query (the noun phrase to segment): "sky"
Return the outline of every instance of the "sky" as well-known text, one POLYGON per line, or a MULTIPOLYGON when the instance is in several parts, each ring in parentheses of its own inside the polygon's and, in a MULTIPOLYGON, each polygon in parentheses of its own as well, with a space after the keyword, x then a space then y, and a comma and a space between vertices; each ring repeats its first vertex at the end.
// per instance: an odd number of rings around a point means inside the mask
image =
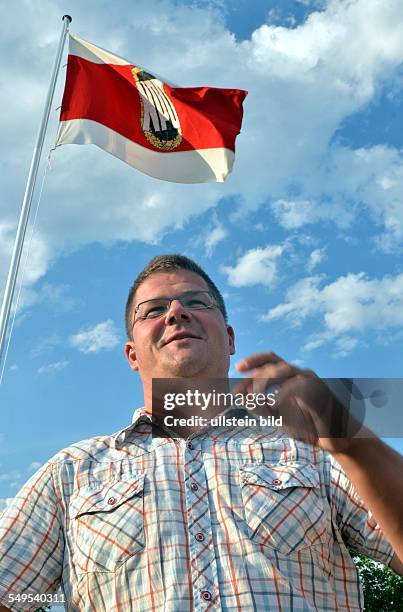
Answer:
MULTIPOLYGON (((30 475, 57 451, 75 441, 117 431, 129 423, 134 410, 143 404, 141 384, 124 359, 124 307, 131 282, 150 258, 160 253, 179 252, 197 260, 222 290, 236 334, 236 360, 255 352, 271 350, 300 367, 310 368, 323 377, 397 378, 402 377, 403 303, 402 245, 403 241, 403 5, 401 0, 253 0, 180 1, 164 0, 62 2, 56 0, 1 2, 3 6, 0 38, 1 102, 0 297, 4 288, 26 180, 65 12, 73 17, 70 31, 181 86, 210 86, 248 89, 233 172, 224 184, 181 185, 151 179, 95 147, 67 145, 47 155, 54 144, 65 73, 65 58, 56 92, 29 226, 22 289, 0 392, 0 510, 30 475), (33 233, 32 225, 45 170, 42 195, 33 233)), ((390 442, 403 452, 402 440, 395 438, 390 442)))

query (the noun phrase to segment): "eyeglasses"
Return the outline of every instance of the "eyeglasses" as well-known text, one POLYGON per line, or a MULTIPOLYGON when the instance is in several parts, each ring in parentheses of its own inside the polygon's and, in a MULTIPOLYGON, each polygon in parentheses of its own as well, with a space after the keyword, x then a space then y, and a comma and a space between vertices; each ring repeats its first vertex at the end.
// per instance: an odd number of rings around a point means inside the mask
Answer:
POLYGON ((207 291, 188 291, 176 297, 170 298, 161 297, 152 299, 139 303, 134 310, 134 320, 133 325, 138 321, 158 318, 166 314, 169 310, 173 301, 178 300, 183 308, 190 310, 202 310, 217 307, 212 294, 207 291))

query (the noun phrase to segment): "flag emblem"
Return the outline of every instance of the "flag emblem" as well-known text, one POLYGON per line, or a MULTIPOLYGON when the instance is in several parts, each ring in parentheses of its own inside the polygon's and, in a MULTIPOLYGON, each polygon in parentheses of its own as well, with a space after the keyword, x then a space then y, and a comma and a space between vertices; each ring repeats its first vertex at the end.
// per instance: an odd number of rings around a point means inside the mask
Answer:
POLYGON ((59 129, 56 145, 73 144, 94 144, 144 173, 161 180, 185 183, 197 183, 213 181, 223 182, 232 169, 235 157, 235 140, 240 131, 243 113, 242 103, 248 92, 238 89, 225 89, 214 87, 180 87, 172 85, 141 67, 91 43, 70 34, 70 39, 65 88, 62 102, 59 129))
POLYGON ((154 147, 160 150, 173 150, 181 144, 182 137, 179 120, 176 110, 173 103, 164 90, 162 81, 158 79, 141 68, 135 66, 132 70, 132 74, 134 78, 140 99, 141 109, 141 115, 140 120, 141 128, 148 142, 154 147))

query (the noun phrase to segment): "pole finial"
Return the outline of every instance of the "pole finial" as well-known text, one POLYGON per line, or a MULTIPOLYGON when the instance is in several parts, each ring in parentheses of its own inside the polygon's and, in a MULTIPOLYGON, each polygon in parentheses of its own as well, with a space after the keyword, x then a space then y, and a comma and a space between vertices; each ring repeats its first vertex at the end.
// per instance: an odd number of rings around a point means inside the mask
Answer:
POLYGON ((70 24, 72 21, 72 17, 70 15, 66 14, 62 17, 62 21, 63 20, 67 19, 69 22, 70 24))

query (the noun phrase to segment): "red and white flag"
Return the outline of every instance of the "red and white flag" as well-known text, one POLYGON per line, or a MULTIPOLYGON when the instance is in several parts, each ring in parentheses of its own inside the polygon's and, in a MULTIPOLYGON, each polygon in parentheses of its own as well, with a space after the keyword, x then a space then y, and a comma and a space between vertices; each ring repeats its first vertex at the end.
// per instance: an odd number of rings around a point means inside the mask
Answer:
POLYGON ((69 53, 65 88, 63 97, 57 145, 68 144, 94 144, 105 150, 150 176, 163 180, 184 183, 193 183, 224 180, 231 171, 234 162, 235 140, 240 131, 243 111, 242 104, 247 92, 242 90, 205 87, 180 88, 168 85, 139 67, 92 44, 75 36, 70 35, 69 53))

